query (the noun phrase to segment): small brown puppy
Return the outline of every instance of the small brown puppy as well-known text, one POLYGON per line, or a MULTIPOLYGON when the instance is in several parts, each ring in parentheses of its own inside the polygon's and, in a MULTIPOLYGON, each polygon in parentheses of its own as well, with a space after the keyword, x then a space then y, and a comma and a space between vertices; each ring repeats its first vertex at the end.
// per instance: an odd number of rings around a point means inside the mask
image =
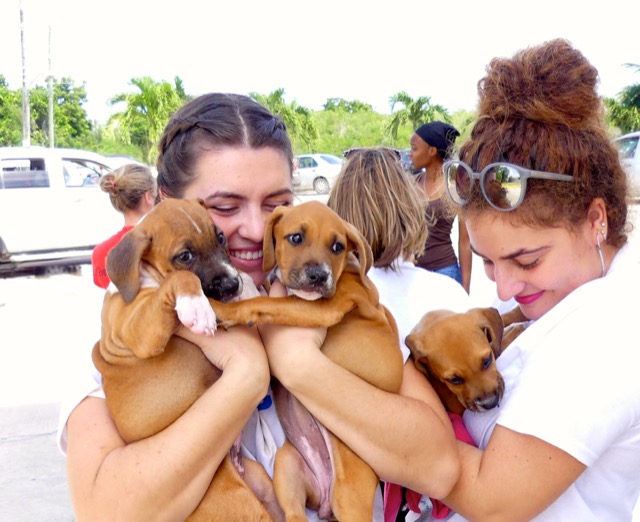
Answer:
POLYGON ((505 326, 525 320, 519 309, 505 314, 506 325, 498 311, 493 308, 474 308, 465 313, 457 313, 447 310, 438 310, 426 313, 404 341, 411 351, 416 367, 423 372, 438 394, 446 410, 460 414, 466 409, 477 412, 491 409, 499 405, 504 392, 504 381, 496 366, 496 359, 508 345, 525 327, 523 322, 509 329, 508 337, 503 337, 505 326))
MULTIPOLYGON (((227 300, 238 297, 244 287, 251 287, 248 277, 246 286, 230 261, 224 235, 215 227, 202 201, 169 199, 160 203, 112 249, 107 258, 107 271, 112 282, 105 295, 102 312, 102 335, 92 352, 94 364, 101 373, 108 408, 124 441, 131 442, 145 438, 160 431, 175 421, 220 375, 220 371, 211 364, 198 347, 173 334, 181 323, 197 333, 211 334, 216 328, 216 319, 208 298, 227 300)), ((269 513, 241 477, 242 463, 236 446, 220 465, 203 500, 188 520, 271 520, 269 513)), ((247 481, 273 490, 267 474, 260 466, 247 462, 247 481)), ((278 508, 270 507, 273 513, 279 513, 278 508)))
MULTIPOLYGON (((366 274, 372 263, 371 249, 357 229, 343 220, 323 203, 311 202, 291 207, 277 207, 267 222, 263 251, 265 272, 275 268, 279 278, 293 296, 278 298, 259 297, 235 303, 212 303, 222 325, 268 323, 313 327, 329 327, 322 350, 329 358, 375 386, 391 392, 398 392, 401 383, 403 364, 395 321, 387 309, 380 304, 377 290, 366 274)), ((342 442, 325 428, 291 395, 283 387, 275 385, 274 390, 276 406, 288 440, 276 455, 274 482, 277 498, 289 521, 306 521, 305 504, 317 510, 320 518, 352 522, 372 520, 374 499, 379 482, 373 470, 342 442)))

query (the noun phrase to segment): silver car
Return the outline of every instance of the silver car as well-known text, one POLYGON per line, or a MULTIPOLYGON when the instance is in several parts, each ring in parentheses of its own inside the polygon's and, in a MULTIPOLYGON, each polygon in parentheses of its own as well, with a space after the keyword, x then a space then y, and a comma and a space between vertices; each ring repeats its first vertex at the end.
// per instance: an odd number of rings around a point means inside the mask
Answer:
POLYGON ((306 154, 296 155, 294 160, 293 184, 296 191, 305 191, 312 190, 319 194, 328 194, 333 183, 342 168, 343 160, 335 155, 319 153, 317 154, 306 154))

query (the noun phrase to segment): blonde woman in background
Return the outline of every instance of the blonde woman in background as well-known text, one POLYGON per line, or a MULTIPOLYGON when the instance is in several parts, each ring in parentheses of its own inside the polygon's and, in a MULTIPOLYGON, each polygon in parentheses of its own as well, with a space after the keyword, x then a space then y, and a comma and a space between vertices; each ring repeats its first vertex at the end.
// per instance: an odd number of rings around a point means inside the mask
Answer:
MULTIPOLYGON (((405 363, 401 394, 421 398, 439 413, 443 423, 450 424, 442 405, 423 375, 416 369, 404 340, 425 313, 437 309, 450 309, 457 312, 464 312, 470 308, 470 297, 459 284, 447 276, 425 270, 413 264, 413 256, 423 250, 428 233, 424 218, 427 202, 418 192, 414 184, 402 167, 398 150, 383 147, 350 149, 344 153, 346 161, 331 191, 328 204, 338 215, 355 226, 363 235, 371 247, 374 261, 368 275, 378 289, 381 303, 390 310, 398 326, 401 347, 405 363)), ((384 504, 385 520, 417 510, 421 495, 404 490, 398 485, 386 482, 384 504)), ((421 499, 421 509, 443 508, 426 496, 421 499)), ((461 419, 452 419, 455 425, 461 425, 461 419)))

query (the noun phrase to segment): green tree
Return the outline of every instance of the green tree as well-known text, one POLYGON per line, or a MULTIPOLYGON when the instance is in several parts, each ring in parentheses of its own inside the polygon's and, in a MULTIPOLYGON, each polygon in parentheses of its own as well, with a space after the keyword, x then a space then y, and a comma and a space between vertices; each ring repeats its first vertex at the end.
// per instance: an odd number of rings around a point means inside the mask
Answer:
POLYGON ((369 104, 355 100, 351 101, 348 101, 341 98, 329 98, 324 105, 323 108, 326 111, 331 111, 342 110, 348 113, 354 113, 363 111, 368 112, 373 112, 373 107, 369 104))
MULTIPOLYGON (((71 78, 63 78, 60 82, 53 80, 54 145, 60 147, 83 148, 93 148, 92 131, 92 125, 83 106, 87 102, 86 85, 76 86, 71 78)), ((37 86, 30 91, 31 125, 31 140, 33 144, 49 146, 49 120, 48 87, 37 86)))
POLYGON ((284 89, 280 88, 267 95, 263 95, 255 92, 249 93, 250 97, 267 108, 274 114, 281 118, 285 124, 292 140, 295 150, 298 143, 303 145, 311 149, 318 138, 318 132, 313 122, 312 115, 312 111, 294 102, 288 103, 284 100, 284 89))
POLYGON ((404 91, 396 94, 390 97, 390 102, 392 113, 392 117, 387 128, 387 132, 394 138, 398 136, 399 129, 410 124, 412 132, 416 128, 425 123, 436 120, 444 121, 450 123, 451 119, 447 110, 443 106, 436 104, 432 104, 430 97, 425 96, 419 97, 415 100, 404 91), (397 104, 401 104, 403 106, 399 111, 393 112, 397 104))
POLYGON ((17 91, 10 90, 4 76, 0 74, 0 146, 13 146, 21 144, 22 134, 22 120, 21 97, 17 91))
MULTIPOLYGON (((619 128, 622 134, 634 131, 640 129, 640 83, 636 83, 623 89, 616 99, 612 98, 605 98, 604 103, 607 110, 607 117, 610 124, 619 128)), ((634 68, 636 72, 640 72, 640 65, 626 63, 625 67, 634 68)))
POLYGON ((116 133, 125 145, 132 143, 140 147, 147 163, 153 164, 157 157, 157 144, 170 117, 189 98, 185 93, 182 80, 176 76, 173 85, 166 81, 158 82, 149 77, 133 78, 130 83, 140 92, 116 94, 109 102, 112 106, 121 102, 126 104, 125 110, 112 115, 107 125, 117 127, 116 133))

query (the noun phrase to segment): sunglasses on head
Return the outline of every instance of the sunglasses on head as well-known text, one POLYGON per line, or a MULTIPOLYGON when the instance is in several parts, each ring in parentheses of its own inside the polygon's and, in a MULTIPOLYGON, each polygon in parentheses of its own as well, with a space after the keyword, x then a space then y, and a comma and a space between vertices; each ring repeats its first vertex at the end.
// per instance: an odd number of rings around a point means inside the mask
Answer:
MULTIPOLYGON (((346 160, 355 153, 361 151, 372 150, 374 149, 370 149, 361 147, 354 147, 356 148, 351 148, 347 150, 343 151, 343 156, 346 160)), ((377 147, 377 151, 378 150, 393 154, 399 162, 401 159, 401 152, 397 149, 392 148, 388 147, 377 147)))
POLYGON ((469 198, 474 181, 479 180, 482 193, 486 201, 495 209, 501 211, 509 211, 518 207, 523 201, 526 189, 527 179, 532 178, 559 181, 573 181, 573 177, 568 175, 532 170, 505 162, 491 163, 480 172, 474 172, 470 166, 460 160, 451 160, 444 163, 443 167, 445 179, 445 187, 450 198, 457 205, 465 205, 469 198))

